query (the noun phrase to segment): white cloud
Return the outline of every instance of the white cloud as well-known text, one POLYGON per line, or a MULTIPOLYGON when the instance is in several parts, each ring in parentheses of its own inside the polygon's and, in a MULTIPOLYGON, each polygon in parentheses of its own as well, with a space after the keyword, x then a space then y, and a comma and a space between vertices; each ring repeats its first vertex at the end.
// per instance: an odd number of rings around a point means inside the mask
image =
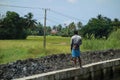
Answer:
POLYGON ((67 0, 68 2, 73 3, 77 2, 77 0, 67 0))

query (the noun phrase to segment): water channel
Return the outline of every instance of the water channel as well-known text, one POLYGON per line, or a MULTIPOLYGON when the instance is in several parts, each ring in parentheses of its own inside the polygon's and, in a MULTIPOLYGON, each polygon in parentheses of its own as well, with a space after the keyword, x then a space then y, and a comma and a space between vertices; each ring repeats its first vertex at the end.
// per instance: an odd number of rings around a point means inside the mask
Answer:
MULTIPOLYGON (((102 79, 98 77, 98 79, 92 79, 95 80, 120 80, 120 74, 119 76, 111 77, 107 77, 102 79)), ((89 79, 79 79, 75 78, 71 80, 93 80, 88 78, 89 79)))
POLYGON ((115 78, 109 80, 120 80, 120 76, 119 77, 115 77, 115 78))
POLYGON ((65 79, 66 80, 120 80, 120 66, 115 69, 109 68, 108 68, 104 74, 104 70, 97 71, 93 73, 89 73, 81 76, 71 77, 73 78, 65 79), (95 76, 92 76, 93 75, 95 76))

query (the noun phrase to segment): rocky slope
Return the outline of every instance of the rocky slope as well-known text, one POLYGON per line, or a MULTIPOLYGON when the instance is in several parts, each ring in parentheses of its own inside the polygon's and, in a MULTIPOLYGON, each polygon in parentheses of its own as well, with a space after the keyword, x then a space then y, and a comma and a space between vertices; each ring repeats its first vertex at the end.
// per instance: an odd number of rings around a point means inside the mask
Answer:
MULTIPOLYGON (((71 54, 60 54, 56 55, 50 55, 45 57, 32 59, 20 60, 18 60, 15 62, 10 63, 6 64, 1 64, 0 67, 0 80, 12 79, 17 78, 18 78, 31 75, 35 74, 42 73, 55 70, 63 69, 73 67, 73 63, 71 61, 71 54)), ((110 59, 119 58, 120 58, 120 49, 115 50, 111 49, 110 50, 102 51, 87 52, 83 52, 81 53, 82 63, 84 65, 90 63, 106 60, 110 59)))

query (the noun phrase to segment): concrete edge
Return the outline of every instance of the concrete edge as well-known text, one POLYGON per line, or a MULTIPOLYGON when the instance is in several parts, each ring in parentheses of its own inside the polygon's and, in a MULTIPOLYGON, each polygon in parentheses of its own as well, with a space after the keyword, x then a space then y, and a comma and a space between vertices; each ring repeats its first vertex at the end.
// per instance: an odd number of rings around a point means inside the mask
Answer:
MULTIPOLYGON (((70 68, 59 70, 53 71, 45 73, 38 74, 34 75, 21 78, 13 79, 14 80, 27 80, 32 79, 30 80, 35 79, 42 77, 41 78, 46 76, 51 75, 57 74, 70 71, 79 70, 81 68, 77 67, 78 68, 72 67, 74 68, 70 68)), ((118 59, 114 59, 103 61, 98 62, 84 65, 83 68, 83 69, 87 69, 86 68, 98 65, 105 64, 116 61, 120 61, 120 58, 116 58, 118 59)), ((81 70, 82 72, 82 69, 81 70)))

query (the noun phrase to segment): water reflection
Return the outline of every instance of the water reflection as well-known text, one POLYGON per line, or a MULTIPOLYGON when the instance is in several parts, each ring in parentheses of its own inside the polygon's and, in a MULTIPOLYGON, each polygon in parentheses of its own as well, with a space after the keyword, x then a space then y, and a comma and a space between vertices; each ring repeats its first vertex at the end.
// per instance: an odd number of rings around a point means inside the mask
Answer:
MULTIPOLYGON (((94 80, 120 80, 120 75, 117 77, 110 78, 112 77, 101 79, 98 77, 99 78, 94 80)), ((91 79, 81 79, 76 78, 72 79, 68 79, 71 80, 93 80, 91 79)))
POLYGON ((74 77, 69 79, 64 79, 67 80, 120 80, 120 73, 115 74, 117 73, 114 74, 106 73, 110 75, 108 76, 109 75, 104 76, 98 75, 100 76, 94 76, 94 77, 93 79, 90 75, 88 78, 81 78, 81 76, 74 77))
POLYGON ((115 77, 109 80, 120 80, 120 76, 116 77, 115 77))
POLYGON ((102 69, 97 71, 89 72, 83 75, 76 76, 68 79, 64 79, 67 80, 120 80, 120 66, 113 66, 115 67, 110 67, 102 69))
POLYGON ((113 76, 103 78, 103 79, 100 77, 99 77, 95 79, 90 79, 92 78, 86 79, 77 79, 79 78, 69 79, 72 80, 120 80, 120 75, 116 76, 112 77, 113 76))

